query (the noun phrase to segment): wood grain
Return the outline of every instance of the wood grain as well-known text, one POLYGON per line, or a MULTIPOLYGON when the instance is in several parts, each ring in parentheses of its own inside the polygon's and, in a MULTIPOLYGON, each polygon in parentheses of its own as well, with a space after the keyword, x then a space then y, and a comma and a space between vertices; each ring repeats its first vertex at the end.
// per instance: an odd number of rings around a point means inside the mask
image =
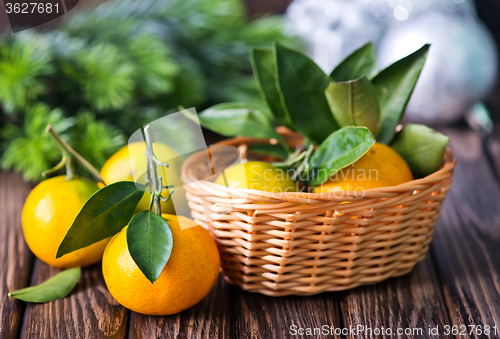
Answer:
POLYGON ((33 263, 33 255, 25 243, 22 231, 21 222, 21 213, 24 202, 31 189, 32 185, 23 182, 21 176, 10 172, 0 172, 0 339, 7 338, 16 337, 18 333, 24 311, 24 307, 25 303, 8 297, 7 293, 27 286, 29 282, 33 263))
POLYGON ((148 316, 136 313, 132 313, 130 323, 129 338, 133 339, 150 338, 224 338, 230 339, 234 338, 234 302, 229 284, 220 275, 215 285, 207 296, 195 306, 185 311, 175 315, 167 316, 148 316))
POLYGON ((402 277, 394 278, 372 286, 364 286, 345 292, 341 299, 341 307, 345 321, 345 327, 349 329, 364 326, 363 331, 347 333, 347 338, 389 338, 393 337, 404 338, 433 338, 429 333, 429 327, 442 326, 449 323, 445 306, 437 277, 429 255, 427 255, 426 259, 418 264, 410 273, 402 277), (379 333, 376 329, 381 330, 386 329, 379 333))
MULTIPOLYGON (((452 325, 464 326, 479 325, 500 326, 500 189, 493 174, 493 170, 486 160, 479 137, 469 131, 444 130, 450 137, 450 145, 458 161, 454 181, 450 191, 440 220, 436 228, 435 238, 431 248, 438 269, 452 325)), ((475 333, 459 338, 500 338, 500 333, 487 335, 475 333)))
POLYGON ((340 327, 342 323, 339 313, 338 295, 334 293, 324 293, 319 295, 307 296, 270 297, 260 294, 245 292, 235 286, 232 286, 235 294, 236 338, 245 338, 267 339, 276 338, 341 338, 337 336, 320 332, 323 325, 340 327), (316 329, 316 333, 309 335, 305 332, 302 336, 298 329, 308 329, 316 329))
MULTIPOLYGON (((115 301, 108 292, 103 279, 100 264, 82 269, 82 275, 71 295, 63 299, 43 304, 36 304, 28 303, 27 305, 21 332, 21 338, 70 338, 74 339, 99 338, 125 338, 129 312, 115 301)), ((37 259, 34 268, 31 284, 34 285, 42 282, 61 271, 46 264, 37 259)))

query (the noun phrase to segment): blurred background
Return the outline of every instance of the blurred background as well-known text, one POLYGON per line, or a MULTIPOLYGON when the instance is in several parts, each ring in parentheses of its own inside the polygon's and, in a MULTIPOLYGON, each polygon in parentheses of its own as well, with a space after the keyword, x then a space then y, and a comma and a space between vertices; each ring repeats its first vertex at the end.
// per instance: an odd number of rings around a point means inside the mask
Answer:
POLYGON ((260 103, 248 59, 249 46, 268 46, 276 40, 307 53, 328 73, 346 56, 370 40, 375 43, 381 69, 427 43, 432 44, 427 63, 407 109, 406 120, 433 125, 468 124, 482 134, 491 133, 500 119, 500 68, 498 64, 500 40, 500 0, 194 0, 129 0, 115 1, 82 0, 69 14, 42 26, 11 34, 4 8, 0 3, 0 149, 2 168, 22 172, 25 180, 40 180, 42 172, 61 160, 57 149, 43 131, 49 123, 79 152, 99 169, 107 158, 124 145, 129 135, 141 126, 181 107, 195 107, 199 111, 216 103, 230 101, 260 103))

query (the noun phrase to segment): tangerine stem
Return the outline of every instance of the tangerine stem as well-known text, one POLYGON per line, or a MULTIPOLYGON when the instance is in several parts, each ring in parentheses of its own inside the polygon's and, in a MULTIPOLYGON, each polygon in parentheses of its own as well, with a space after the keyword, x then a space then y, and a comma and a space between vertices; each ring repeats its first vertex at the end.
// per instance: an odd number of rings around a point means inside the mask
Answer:
POLYGON ((41 176, 46 177, 51 174, 59 170, 64 166, 65 166, 67 162, 67 158, 64 154, 60 161, 57 165, 50 169, 43 172, 41 176))
POLYGON ((162 191, 162 186, 159 181, 156 167, 157 165, 155 160, 157 160, 155 155, 153 149, 149 133, 149 125, 146 125, 143 130, 146 144, 146 153, 148 165, 148 169, 147 173, 150 177, 145 179, 153 183, 153 188, 151 193, 153 197, 154 213, 161 216, 161 207, 160 198, 162 191))
POLYGON ((66 176, 68 180, 69 180, 75 177, 75 174, 73 160, 74 159, 79 163, 99 182, 105 183, 99 172, 85 159, 78 153, 68 144, 62 138, 53 128, 51 125, 48 125, 45 131, 46 131, 57 146, 63 154, 63 158, 66 157, 66 176))

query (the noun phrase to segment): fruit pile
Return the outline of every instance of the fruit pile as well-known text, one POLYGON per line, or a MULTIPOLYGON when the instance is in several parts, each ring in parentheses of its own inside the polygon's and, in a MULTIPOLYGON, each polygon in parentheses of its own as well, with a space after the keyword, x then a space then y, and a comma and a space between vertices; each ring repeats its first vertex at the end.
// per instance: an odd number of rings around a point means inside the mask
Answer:
MULTIPOLYGON (((432 173, 441 167, 448 138, 425 126, 411 124, 401 127, 400 120, 426 59, 428 45, 379 72, 373 45, 367 44, 349 56, 327 75, 307 56, 276 43, 272 49, 254 49, 251 54, 254 75, 263 99, 263 104, 225 103, 214 106, 200 113, 198 119, 185 110, 187 117, 222 135, 270 139, 276 142, 251 145, 248 151, 271 158, 273 163, 251 160, 226 168, 214 182, 229 187, 280 193, 300 191, 331 194, 337 191, 351 191, 398 185, 432 173), (302 142, 291 147, 275 129, 275 125, 282 125, 300 135, 302 142)), ((167 167, 156 158, 180 158, 174 149, 158 142, 151 142, 147 126, 142 129, 146 142, 132 143, 111 157, 99 173, 77 153, 49 126, 48 132, 63 154, 63 160, 49 174, 66 166, 66 175, 48 179, 37 186, 28 197, 23 210, 23 229, 26 241, 35 255, 49 264, 63 268, 70 268, 41 285, 13 292, 11 296, 27 301, 44 302, 64 297, 71 291, 79 278, 79 267, 102 261, 103 274, 109 290, 115 299, 127 308, 145 314, 163 315, 177 313, 197 303, 210 291, 219 273, 220 261, 216 245, 207 230, 176 214, 171 201, 172 187, 180 187, 180 164, 174 163, 167 167), (94 175, 95 182, 77 177, 73 168, 74 160, 94 175), (134 183, 132 173, 146 173, 144 183, 134 183), (193 226, 184 229, 180 224, 193 226)))

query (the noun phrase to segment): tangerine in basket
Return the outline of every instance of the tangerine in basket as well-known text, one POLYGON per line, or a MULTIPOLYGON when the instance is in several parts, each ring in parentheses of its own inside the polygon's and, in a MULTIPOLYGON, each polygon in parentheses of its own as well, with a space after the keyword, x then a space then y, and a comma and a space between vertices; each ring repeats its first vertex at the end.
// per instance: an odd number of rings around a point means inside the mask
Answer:
POLYGON ((31 191, 24 205, 22 212, 22 226, 25 240, 32 252, 40 259, 46 263, 57 267, 65 268, 91 265, 101 260, 105 248, 109 238, 56 259, 56 253, 59 246, 76 217, 85 203, 98 189, 98 184, 84 178, 74 178, 69 180, 64 176, 58 176, 43 181, 31 191))
POLYGON ((252 161, 242 164, 237 164, 230 167, 220 174, 215 181, 215 183, 228 187, 237 188, 245 188, 275 193, 292 192, 298 191, 297 184, 292 180, 287 171, 281 169, 268 163, 259 161, 252 161))
POLYGON ((411 171, 404 159, 390 147, 376 142, 362 157, 353 164, 344 168, 331 177, 328 181, 312 189, 312 193, 318 193, 338 191, 352 191, 391 186, 395 186, 413 180, 411 171))
POLYGON ((196 304, 207 295, 213 286, 218 276, 220 268, 220 260, 217 247, 209 232, 199 225, 181 230, 178 218, 184 218, 183 222, 195 222, 181 216, 162 214, 163 218, 167 221, 172 231, 173 241, 173 248, 169 259, 158 279, 152 284, 140 270, 132 258, 127 247, 126 232, 127 226, 112 238, 105 250, 102 263, 102 268, 105 281, 112 296, 122 305, 136 312, 151 315, 168 315, 180 312, 196 304))
MULTIPOLYGON (((134 142, 122 148, 107 160, 101 171, 101 175, 106 185, 121 181, 134 181, 133 171, 136 173, 145 173, 147 164, 145 153, 146 147, 145 142, 134 142)), ((169 162, 169 167, 165 169, 166 175, 163 175, 164 179, 168 178, 169 182, 162 185, 173 184, 177 186, 181 183, 180 178, 180 167, 178 155, 173 149, 166 145, 161 143, 153 143, 153 150, 157 158, 161 161, 169 162)), ((143 211, 149 209, 151 194, 146 192, 136 208, 136 212, 143 211)), ((161 201, 161 210, 166 213, 176 213, 171 199, 168 201, 161 201)), ((164 189, 162 195, 167 197, 169 190, 164 189)), ((157 166, 158 173, 162 173, 162 168, 157 166)))

